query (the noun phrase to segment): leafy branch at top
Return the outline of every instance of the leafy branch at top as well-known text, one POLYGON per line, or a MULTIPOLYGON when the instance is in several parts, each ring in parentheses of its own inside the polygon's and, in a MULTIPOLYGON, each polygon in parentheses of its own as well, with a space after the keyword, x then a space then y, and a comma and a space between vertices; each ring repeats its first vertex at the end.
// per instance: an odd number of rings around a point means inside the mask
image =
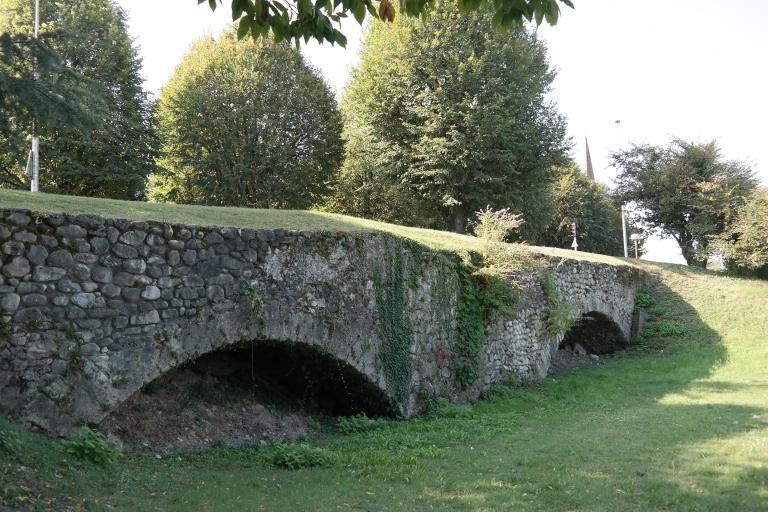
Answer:
MULTIPOLYGON (((266 35, 270 30, 277 41, 293 40, 298 44, 302 38, 306 43, 310 39, 346 46, 346 37, 334 25, 340 26, 341 19, 352 15, 361 26, 368 16, 385 21, 393 21, 396 12, 391 0, 314 0, 231 0, 232 20, 238 22, 238 35, 241 39, 249 34, 255 38, 266 35)), ((457 0, 457 7, 462 13, 485 7, 493 13, 493 23, 500 27, 521 26, 526 20, 540 24, 544 21, 554 26, 557 22, 560 14, 560 3, 573 8, 572 0, 457 0)), ((434 4, 436 0, 399 0, 399 11, 413 17, 424 16, 434 4)), ((213 11, 225 0, 197 0, 198 4, 207 2, 213 11)))

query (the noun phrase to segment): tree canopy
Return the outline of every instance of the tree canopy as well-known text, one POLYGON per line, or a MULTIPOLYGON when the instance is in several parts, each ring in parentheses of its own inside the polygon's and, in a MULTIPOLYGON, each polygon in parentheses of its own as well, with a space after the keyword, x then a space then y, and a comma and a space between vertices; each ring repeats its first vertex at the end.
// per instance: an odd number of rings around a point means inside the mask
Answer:
MULTIPOLYGON (((311 38, 321 42, 327 41, 333 44, 346 45, 346 38, 334 25, 339 26, 340 20, 351 15, 361 25, 368 17, 384 21, 393 21, 397 10, 411 17, 423 17, 435 4, 437 0, 400 0, 396 9, 391 0, 317 0, 313 2, 309 0, 231 0, 232 21, 238 21, 238 34, 241 38, 247 35, 259 37, 271 32, 278 42, 284 40, 307 41, 311 38)), ((573 8, 573 3, 569 0, 459 0, 454 8, 463 13, 481 9, 488 12, 494 25, 504 28, 522 25, 525 20, 540 24, 545 20, 550 24, 556 24, 560 15, 560 4, 573 8)), ((213 11, 226 0, 197 0, 198 5, 207 2, 213 11)))
POLYGON ((306 208, 319 201, 342 158, 341 119, 332 93, 317 71, 307 65, 298 51, 285 43, 275 43, 265 39, 238 41, 235 32, 224 32, 218 41, 208 38, 198 41, 185 56, 168 84, 162 91, 158 115, 162 144, 161 173, 153 176, 150 195, 153 199, 178 202, 257 207, 306 208))
MULTIPOLYGON (((19 93, 13 94, 14 104, 4 103, 15 118, 2 142, 6 154, 21 155, 5 166, 6 176, 17 186, 23 182, 25 139, 29 132, 32 114, 38 117, 38 130, 41 136, 41 187, 72 194, 134 199, 143 194, 146 177, 154 167, 156 143, 151 125, 151 104, 142 89, 141 63, 127 30, 124 13, 110 0, 75 0, 67 2, 43 2, 41 6, 41 28, 49 36, 44 39, 56 65, 53 73, 41 73, 49 78, 40 82, 34 81, 31 55, 17 54, 8 59, 15 77, 23 83, 32 83, 51 107, 44 111, 24 108, 31 101, 19 93), (70 122, 84 116, 68 116, 72 113, 88 112, 90 123, 70 122), (55 121, 65 118, 67 123, 55 121)), ((33 3, 25 0, 0 0, 0 32, 17 41, 29 40, 32 32, 33 3)))
POLYGON ((548 246, 566 248, 570 248, 573 238, 568 229, 568 223, 577 223, 577 229, 579 250, 589 252, 619 256, 623 255, 622 229, 620 208, 605 186, 588 178, 575 166, 567 166, 558 170, 558 177, 553 186, 552 191, 553 214, 550 223, 537 242, 548 246))
POLYGON ((705 263, 708 252, 707 248, 712 238, 720 234, 732 219, 736 211, 750 196, 757 185, 752 169, 743 162, 723 159, 716 142, 696 143, 675 139, 668 146, 636 145, 627 150, 612 155, 613 166, 619 171, 617 179, 617 191, 624 201, 634 203, 637 218, 646 225, 674 238, 680 247, 684 258, 689 263, 705 263))
POLYGON ((460 15, 453 2, 440 3, 425 20, 399 16, 393 23, 374 22, 365 40, 359 68, 354 71, 341 105, 345 122, 346 158, 337 189, 335 206, 348 213, 427 227, 465 232, 467 219, 483 207, 508 208, 525 216, 520 235, 533 241, 549 222, 548 188, 554 177, 553 166, 566 163, 569 146, 564 119, 546 96, 555 74, 549 69, 544 45, 532 33, 517 27, 505 33, 491 30, 492 14, 482 10, 460 15))
POLYGON ((768 278, 768 190, 760 189, 745 204, 738 208, 733 220, 715 243, 713 249, 725 257, 727 265, 730 269, 740 273, 754 274, 763 278, 768 278))

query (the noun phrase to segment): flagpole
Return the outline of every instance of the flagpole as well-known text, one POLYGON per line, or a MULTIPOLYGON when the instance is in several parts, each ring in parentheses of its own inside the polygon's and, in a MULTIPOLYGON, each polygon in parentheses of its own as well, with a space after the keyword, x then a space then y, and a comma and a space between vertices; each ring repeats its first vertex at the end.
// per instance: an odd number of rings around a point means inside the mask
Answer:
MULTIPOLYGON (((32 158, 32 166, 30 184, 30 192, 38 192, 39 188, 38 182, 39 178, 39 138, 36 132, 36 118, 33 117, 32 124, 32 140, 31 144, 32 158)), ((34 39, 37 40, 39 31, 39 20, 40 0, 35 0, 34 27, 34 39)), ((36 82, 38 78, 37 62, 35 57, 33 72, 33 77, 36 82)))

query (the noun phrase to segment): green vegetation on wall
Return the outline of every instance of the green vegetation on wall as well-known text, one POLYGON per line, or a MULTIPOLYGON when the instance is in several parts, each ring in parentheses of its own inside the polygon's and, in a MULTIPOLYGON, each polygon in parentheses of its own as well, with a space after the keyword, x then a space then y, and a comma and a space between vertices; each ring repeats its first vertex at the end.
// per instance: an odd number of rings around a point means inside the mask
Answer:
POLYGON ((388 390, 401 405, 407 400, 410 393, 411 371, 410 348, 413 342, 413 334, 408 307, 408 283, 406 272, 410 269, 408 263, 404 261, 404 251, 399 247, 392 249, 385 247, 382 265, 375 272, 376 281, 375 290, 382 331, 382 345, 380 351, 380 359, 382 364, 388 390))
POLYGON ((482 253, 474 252, 467 253, 458 261, 457 268, 461 289, 457 319, 458 336, 453 347, 455 375, 462 390, 470 387, 478 377, 479 357, 485 337, 485 325, 492 312, 498 312, 503 315, 511 316, 520 306, 520 292, 511 275, 516 272, 525 272, 535 268, 535 263, 528 253, 524 253, 511 246, 488 241, 482 253))
POLYGON ((548 269, 541 277, 541 287, 547 302, 547 333, 551 336, 556 336, 564 333, 573 325, 574 321, 572 317, 574 309, 573 305, 564 301, 561 294, 556 288, 552 269, 548 269))

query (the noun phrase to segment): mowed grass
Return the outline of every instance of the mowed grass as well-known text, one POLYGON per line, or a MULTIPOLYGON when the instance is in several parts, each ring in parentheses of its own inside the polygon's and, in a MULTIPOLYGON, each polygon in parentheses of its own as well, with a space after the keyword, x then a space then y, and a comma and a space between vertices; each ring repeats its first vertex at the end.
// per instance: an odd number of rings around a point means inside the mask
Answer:
POLYGON ((646 309, 651 317, 642 340, 634 349, 588 369, 578 369, 534 387, 496 389, 486 401, 473 407, 442 406, 431 416, 408 421, 387 421, 381 428, 352 435, 330 434, 311 443, 335 455, 335 466, 291 471, 268 466, 270 449, 218 449, 195 454, 127 455, 109 470, 70 461, 56 443, 14 428, 28 447, 5 463, 1 478, 8 506, 54 500, 51 509, 62 510, 68 502, 99 509, 108 505, 118 510, 305 511, 369 510, 548 511, 768 511, 768 282, 731 278, 679 266, 643 264, 661 279, 646 295, 646 309), (25 475, 29 492, 18 489, 19 474, 25 475), (26 501, 14 502, 21 492, 26 501))
MULTIPOLYGON (((238 208, 139 202, 60 195, 0 189, 0 208, 33 210, 37 212, 78 214, 85 213, 96 214, 109 218, 120 218, 143 221, 149 220, 175 224, 263 229, 276 229, 335 232, 380 231, 411 240, 435 250, 457 252, 482 250, 483 242, 475 237, 450 232, 410 227, 320 211, 238 208)), ((610 264, 627 264, 632 262, 607 256, 562 249, 525 246, 535 253, 553 256, 599 261, 610 264)))
POLYGON ((481 245, 477 238, 454 233, 389 224, 350 216, 317 211, 297 210, 262 209, 184 205, 103 199, 6 190, 0 189, 0 208, 16 208, 42 212, 77 214, 86 213, 95 214, 110 218, 121 218, 133 220, 149 220, 175 224, 263 229, 278 229, 312 231, 382 231, 413 240, 438 250, 476 249, 481 245))

